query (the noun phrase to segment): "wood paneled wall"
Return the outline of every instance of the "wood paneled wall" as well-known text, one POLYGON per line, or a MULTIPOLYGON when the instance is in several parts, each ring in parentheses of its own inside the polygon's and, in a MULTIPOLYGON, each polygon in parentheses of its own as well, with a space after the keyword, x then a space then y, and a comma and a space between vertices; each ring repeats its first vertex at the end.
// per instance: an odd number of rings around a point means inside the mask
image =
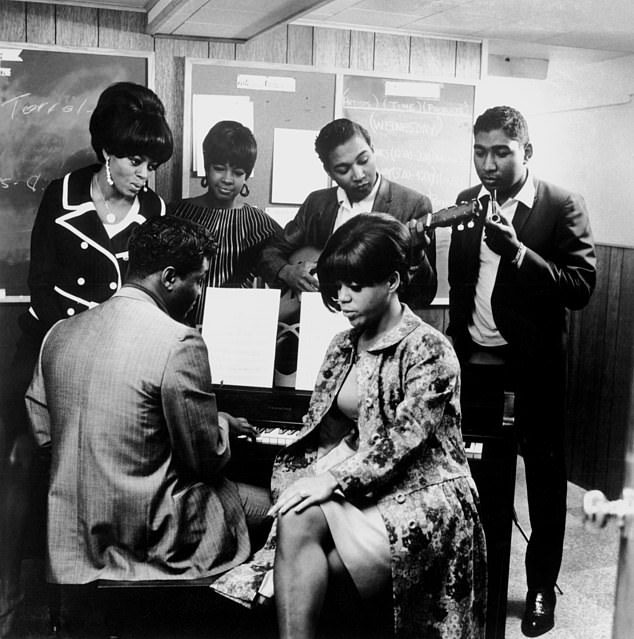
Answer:
POLYGON ((634 379, 634 249, 601 245, 597 247, 598 271, 597 287, 588 307, 571 315, 569 338, 569 381, 567 435, 566 444, 570 479, 587 489, 599 488, 612 498, 619 498, 623 485, 625 452, 629 422, 629 397, 634 379))
MULTIPOLYGON (((598 279, 596 289, 587 308, 569 314, 568 358, 568 381, 566 427, 566 451, 569 479, 585 489, 600 489, 613 500, 619 497, 623 487, 628 430, 634 422, 630 404, 630 396, 634 381, 634 248, 597 245, 598 279)), ((434 307, 423 311, 423 318, 444 333, 448 324, 448 309, 443 307, 434 307)))
MULTIPOLYGON (((175 153, 171 161, 158 170, 156 190, 168 201, 181 196, 184 63, 185 56, 243 61, 255 61, 411 75, 419 79, 439 77, 476 81, 480 73, 480 44, 459 41, 303 26, 283 25, 245 44, 148 36, 145 32, 146 18, 144 14, 50 4, 0 0, 0 41, 155 51, 155 89, 165 104, 175 139, 175 153)), ((614 496, 620 492, 627 425, 627 394, 632 382, 634 331, 634 297, 631 290, 634 273, 634 250, 599 246, 599 284, 589 307, 571 317, 569 417, 567 443, 571 478, 582 486, 600 488, 614 496)), ((0 360, 7 363, 12 353, 17 305, 0 305, 0 324, 8 329, 0 345, 0 360)), ((427 320, 442 331, 447 327, 447 309, 437 307, 424 312, 427 320)))

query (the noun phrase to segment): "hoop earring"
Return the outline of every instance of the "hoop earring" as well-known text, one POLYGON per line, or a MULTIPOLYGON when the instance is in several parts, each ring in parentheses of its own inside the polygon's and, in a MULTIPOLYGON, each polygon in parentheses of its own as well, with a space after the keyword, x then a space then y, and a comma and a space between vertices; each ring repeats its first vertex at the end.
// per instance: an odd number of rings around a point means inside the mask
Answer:
POLYGON ((248 197, 250 193, 250 191, 248 185, 245 183, 244 183, 240 191, 240 195, 243 197, 248 197))
POLYGON ((108 184, 108 185, 112 186, 114 185, 114 181, 111 174, 110 167, 110 158, 109 155, 106 159, 105 165, 106 173, 106 180, 108 184))
POLYGON ((208 181, 206 176, 204 177, 202 177, 200 181, 200 184, 202 188, 207 188, 208 184, 208 181))

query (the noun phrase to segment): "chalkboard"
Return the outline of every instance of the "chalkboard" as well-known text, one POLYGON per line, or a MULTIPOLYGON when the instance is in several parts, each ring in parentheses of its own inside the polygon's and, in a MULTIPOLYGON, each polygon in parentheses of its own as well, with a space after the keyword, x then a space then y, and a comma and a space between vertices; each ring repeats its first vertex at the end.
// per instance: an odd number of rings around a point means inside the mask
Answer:
POLYGON ((436 208, 454 204, 456 195, 470 183, 472 132, 475 87, 471 85, 416 81, 352 75, 344 75, 343 80, 343 115, 364 125, 371 135, 381 173, 390 179, 428 195, 436 208))
POLYGON ((102 90, 116 81, 133 81, 147 86, 151 75, 152 53, 138 52, 123 53, 106 50, 64 49, 0 43, 0 301, 28 294, 27 279, 31 228, 44 190, 50 181, 72 170, 96 161, 91 147, 88 126, 90 115, 102 90))
MULTIPOLYGON (((334 73, 324 73, 302 65, 246 64, 187 58, 185 72, 185 115, 183 145, 183 195, 187 197, 201 194, 205 191, 200 185, 200 177, 193 169, 193 155, 199 151, 193 137, 193 96, 206 96, 220 100, 236 97, 250 102, 253 115, 253 131, 257 141, 258 153, 253 175, 248 182, 250 193, 247 201, 262 208, 287 204, 300 204, 307 192, 297 201, 290 202, 276 201, 272 194, 274 161, 274 139, 277 129, 293 129, 300 133, 306 131, 317 131, 334 118, 336 77, 334 73)), ((328 186, 327 177, 319 165, 318 171, 323 187, 328 186)))
MULTIPOLYGON (((434 211, 453 204, 458 193, 470 184, 472 136, 475 89, 474 85, 417 81, 356 75, 344 75, 342 79, 342 115, 358 122, 368 129, 375 149, 378 168, 384 176, 430 197, 434 211)), ((436 231, 437 249, 438 287, 437 300, 444 301, 448 298, 447 257, 450 234, 449 229, 440 229, 436 231)))

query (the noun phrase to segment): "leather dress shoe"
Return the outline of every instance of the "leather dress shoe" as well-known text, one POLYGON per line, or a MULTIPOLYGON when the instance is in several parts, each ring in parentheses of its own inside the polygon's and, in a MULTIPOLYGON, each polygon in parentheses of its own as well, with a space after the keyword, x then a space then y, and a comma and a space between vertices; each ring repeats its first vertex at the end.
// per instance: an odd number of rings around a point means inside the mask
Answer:
POLYGON ((537 637, 551 630, 554 626, 554 613, 556 602, 556 597, 553 589, 549 589, 538 590, 529 590, 526 599, 526 604, 521 626, 521 629, 524 635, 530 637, 537 637))

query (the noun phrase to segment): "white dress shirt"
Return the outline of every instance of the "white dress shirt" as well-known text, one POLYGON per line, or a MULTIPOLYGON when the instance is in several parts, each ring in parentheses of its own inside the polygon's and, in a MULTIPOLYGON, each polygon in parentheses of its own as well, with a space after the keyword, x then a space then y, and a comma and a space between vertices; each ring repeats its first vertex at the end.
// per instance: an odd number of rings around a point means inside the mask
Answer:
POLYGON ((367 197, 358 202, 350 203, 349 199, 343 188, 337 187, 337 198, 339 203, 339 207, 333 230, 333 232, 343 224, 353 217, 360 213, 368 213, 372 211, 374 206, 374 202, 378 191, 381 179, 379 174, 375 183, 371 191, 367 197))
MULTIPOLYGON (((483 232, 480 247, 480 265, 475 295, 475 305, 469 332, 472 340, 479 345, 487 347, 501 346, 507 343, 499 331, 494 321, 491 303, 491 298, 497 275, 500 260, 500 256, 489 248, 484 240, 486 232, 483 232)), ((511 224, 519 202, 532 209, 535 196, 535 186, 533 178, 529 174, 523 186, 517 194, 500 205, 500 212, 511 224)), ((485 195, 490 197, 490 193, 482 186, 478 195, 480 201, 485 195)))

